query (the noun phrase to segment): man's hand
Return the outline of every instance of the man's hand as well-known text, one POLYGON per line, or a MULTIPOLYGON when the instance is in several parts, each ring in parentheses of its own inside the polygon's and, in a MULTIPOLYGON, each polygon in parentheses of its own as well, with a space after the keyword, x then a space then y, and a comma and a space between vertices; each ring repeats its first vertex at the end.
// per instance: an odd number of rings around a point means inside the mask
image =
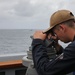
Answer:
POLYGON ((42 31, 36 31, 33 36, 33 39, 38 39, 45 40, 47 35, 42 33, 44 32, 42 31))
POLYGON ((56 52, 59 53, 60 51, 61 46, 58 42, 58 40, 57 35, 53 36, 50 34, 46 35, 48 34, 43 33, 43 31, 36 31, 33 35, 33 39, 39 39, 43 40, 52 38, 53 40, 54 38, 55 42, 54 47, 56 48, 56 52))

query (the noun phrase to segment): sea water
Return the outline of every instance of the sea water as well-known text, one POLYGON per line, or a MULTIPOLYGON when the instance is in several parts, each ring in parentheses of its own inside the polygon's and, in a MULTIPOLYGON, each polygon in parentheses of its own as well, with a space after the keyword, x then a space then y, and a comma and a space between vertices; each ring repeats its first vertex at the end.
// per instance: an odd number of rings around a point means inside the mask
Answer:
POLYGON ((31 45, 32 40, 31 40, 30 36, 34 34, 33 33, 37 30, 27 29, 0 29, 0 55, 4 54, 8 54, 21 53, 26 53, 27 51, 28 49, 29 51, 29 48, 31 45))

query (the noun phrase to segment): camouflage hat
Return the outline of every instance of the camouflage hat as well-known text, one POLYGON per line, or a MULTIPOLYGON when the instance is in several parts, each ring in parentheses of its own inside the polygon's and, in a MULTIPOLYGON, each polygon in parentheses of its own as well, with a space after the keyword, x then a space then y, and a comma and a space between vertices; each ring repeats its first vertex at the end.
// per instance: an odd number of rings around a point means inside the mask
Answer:
POLYGON ((74 19, 74 16, 71 11, 67 10, 59 10, 54 13, 52 15, 50 19, 50 27, 46 30, 43 32, 46 33, 52 29, 52 28, 61 23, 71 19, 74 19))

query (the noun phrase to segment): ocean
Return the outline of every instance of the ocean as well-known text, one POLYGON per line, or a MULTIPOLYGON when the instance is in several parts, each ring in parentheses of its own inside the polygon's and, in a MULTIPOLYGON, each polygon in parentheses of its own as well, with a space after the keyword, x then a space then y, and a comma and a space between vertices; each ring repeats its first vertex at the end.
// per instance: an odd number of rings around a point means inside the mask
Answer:
MULTIPOLYGON (((31 45, 32 39, 29 37, 33 35, 33 33, 37 30, 29 29, 0 29, 0 55, 5 54, 16 54, 20 53, 18 54, 22 53, 26 53, 29 49, 29 48, 31 45)), ((66 47, 67 45, 62 43, 61 41, 60 45, 61 43, 63 47, 66 47)))
POLYGON ((36 30, 28 29, 0 29, 0 55, 5 54, 12 54, 17 53, 15 54, 20 53, 26 53, 29 49, 29 48, 31 45, 32 39, 30 38, 31 34, 32 36, 33 34, 36 30))

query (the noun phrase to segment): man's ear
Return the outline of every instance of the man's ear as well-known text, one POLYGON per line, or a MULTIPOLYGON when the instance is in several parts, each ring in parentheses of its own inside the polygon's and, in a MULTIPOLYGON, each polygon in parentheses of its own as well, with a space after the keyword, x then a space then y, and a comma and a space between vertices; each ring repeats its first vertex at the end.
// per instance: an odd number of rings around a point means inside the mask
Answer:
POLYGON ((60 30, 64 32, 66 31, 66 25, 61 24, 60 26, 60 30))

